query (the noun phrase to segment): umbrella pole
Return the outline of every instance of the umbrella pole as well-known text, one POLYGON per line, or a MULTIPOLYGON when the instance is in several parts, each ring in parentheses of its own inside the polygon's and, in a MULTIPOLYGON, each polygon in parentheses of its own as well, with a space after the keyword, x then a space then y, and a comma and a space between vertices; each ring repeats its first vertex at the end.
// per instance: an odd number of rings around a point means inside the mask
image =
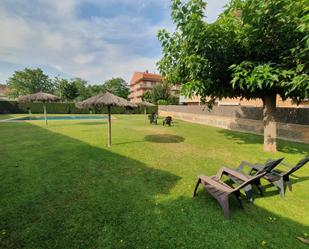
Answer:
POLYGON ((47 120, 47 116, 46 107, 46 103, 43 103, 44 114, 45 118, 45 124, 48 125, 47 120))
POLYGON ((111 109, 110 105, 107 106, 108 112, 108 147, 111 147, 111 109))

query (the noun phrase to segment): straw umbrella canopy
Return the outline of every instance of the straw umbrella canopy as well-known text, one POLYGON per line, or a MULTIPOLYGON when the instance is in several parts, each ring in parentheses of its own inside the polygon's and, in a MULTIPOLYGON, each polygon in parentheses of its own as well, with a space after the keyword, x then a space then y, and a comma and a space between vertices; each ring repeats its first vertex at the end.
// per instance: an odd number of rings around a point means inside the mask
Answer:
POLYGON ((61 99, 57 96, 47 93, 42 92, 38 92, 38 93, 31 94, 19 97, 18 100, 20 102, 42 102, 43 104, 44 113, 45 119, 45 123, 47 126, 47 115, 46 106, 46 102, 51 102, 60 100, 61 99))
POLYGON ((108 114, 108 145, 110 148, 111 144, 111 107, 113 106, 126 107, 130 107, 132 108, 137 106, 123 98, 114 95, 108 92, 105 93, 102 93, 96 96, 94 96, 81 102, 76 103, 76 107, 79 108, 83 108, 96 107, 101 108, 99 107, 107 106, 108 114))
POLYGON ((155 105, 149 102, 145 101, 140 101, 142 102, 136 102, 137 105, 141 107, 144 107, 145 121, 146 123, 147 115, 147 107, 150 107, 155 106, 155 105))

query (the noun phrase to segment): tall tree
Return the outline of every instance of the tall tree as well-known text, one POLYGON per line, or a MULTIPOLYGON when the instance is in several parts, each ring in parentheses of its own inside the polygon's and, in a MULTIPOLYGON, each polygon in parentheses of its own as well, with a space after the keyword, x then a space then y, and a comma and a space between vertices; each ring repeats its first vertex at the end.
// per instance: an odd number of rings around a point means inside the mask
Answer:
POLYGON ((62 79, 57 77, 54 80, 55 89, 55 93, 58 95, 59 95, 62 100, 71 101, 76 99, 79 95, 78 89, 76 85, 72 82, 70 82, 66 79, 62 79))
POLYGON ((98 95, 98 94, 106 91, 104 87, 104 85, 89 85, 88 88, 90 92, 90 96, 98 95))
POLYGON ((158 63, 160 71, 168 81, 175 83, 182 83, 185 95, 190 96, 196 93, 204 98, 209 95, 212 99, 209 104, 213 104, 216 98, 231 97, 241 97, 249 99, 262 98, 264 106, 263 110, 264 118, 264 151, 276 151, 276 124, 275 120, 276 102, 276 96, 280 95, 283 99, 291 98, 298 102, 308 97, 309 87, 309 63, 308 65, 309 37, 308 0, 287 1, 283 0, 233 0, 216 22, 209 24, 204 21, 205 2, 201 0, 192 0, 186 1, 172 0, 172 18, 176 26, 176 31, 171 34, 164 30, 159 31, 158 36, 163 48, 163 57, 158 63))
POLYGON ((60 77, 55 77, 53 81, 53 82, 55 86, 55 93, 63 99, 63 100, 72 101, 72 100, 79 101, 89 98, 91 95, 91 91, 90 87, 87 86, 87 81, 84 80, 80 78, 74 78, 69 81, 70 80, 59 78, 60 77))
POLYGON ((71 79, 70 83, 77 89, 78 95, 76 99, 77 100, 79 101, 84 100, 90 97, 91 96, 91 92, 89 88, 87 86, 88 82, 87 81, 80 78, 74 78, 72 79, 71 79))
POLYGON ((169 84, 165 83, 156 84, 151 91, 152 93, 154 103, 156 103, 160 100, 163 100, 167 102, 171 95, 170 92, 170 88, 169 84))
POLYGON ((35 93, 40 91, 47 92, 52 92, 53 90, 53 84, 49 77, 43 73, 43 72, 40 68, 34 69, 25 68, 24 70, 20 71, 15 71, 15 73, 8 79, 7 83, 9 90, 9 96, 15 98, 22 95, 30 94, 35 93))
POLYGON ((179 102, 179 97, 177 96, 172 95, 171 90, 171 85, 166 82, 162 82, 162 83, 155 85, 152 89, 147 91, 142 95, 142 99, 145 101, 146 101, 150 102, 154 104, 178 104, 179 102))
POLYGON ((71 83, 73 82, 68 82, 68 84, 66 84, 64 88, 63 97, 65 100, 72 101, 74 100, 79 96, 78 89, 75 84, 71 83))
POLYGON ((143 101, 146 101, 151 103, 155 103, 152 92, 150 91, 152 90, 147 90, 149 91, 144 92, 141 97, 143 101))
POLYGON ((112 78, 111 80, 107 80, 104 84, 103 86, 105 91, 108 91, 118 96, 123 98, 128 99, 129 94, 130 92, 129 87, 127 83, 124 79, 117 77, 119 78, 112 78))
POLYGON ((68 80, 57 77, 56 76, 53 80, 53 83, 55 87, 55 91, 54 91, 57 96, 59 96, 63 101, 65 98, 65 92, 67 87, 69 83, 68 80))

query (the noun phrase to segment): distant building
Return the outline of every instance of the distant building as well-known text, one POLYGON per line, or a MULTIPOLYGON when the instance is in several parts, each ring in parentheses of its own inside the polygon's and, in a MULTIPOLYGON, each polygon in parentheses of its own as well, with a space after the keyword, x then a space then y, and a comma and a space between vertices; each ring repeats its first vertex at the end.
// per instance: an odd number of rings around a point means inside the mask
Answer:
POLYGON ((0 84, 0 101, 3 100, 9 100, 8 95, 8 87, 6 85, 2 84, 0 84))
MULTIPOLYGON (((249 100, 237 98, 224 98, 220 100, 217 100, 215 104, 220 106, 247 106, 262 107, 263 103, 261 99, 255 99, 249 100)), ((309 101, 307 100, 306 100, 302 102, 298 105, 294 104, 291 99, 286 99, 288 100, 283 101, 280 96, 277 95, 277 107, 309 107, 309 101)), ((201 104, 200 97, 198 96, 194 96, 191 98, 185 98, 184 96, 180 96, 180 104, 189 105, 199 105, 201 104)), ((208 100, 206 97, 206 101, 208 100)))
MULTIPOLYGON (((139 102, 142 100, 141 98, 144 93, 150 90, 155 86, 162 83, 163 81, 163 77, 159 74, 150 73, 148 71, 144 72, 135 72, 132 77, 130 83, 130 93, 129 98, 131 102, 139 102)), ((172 94, 178 96, 179 94, 179 85, 172 86, 171 93, 172 94)))

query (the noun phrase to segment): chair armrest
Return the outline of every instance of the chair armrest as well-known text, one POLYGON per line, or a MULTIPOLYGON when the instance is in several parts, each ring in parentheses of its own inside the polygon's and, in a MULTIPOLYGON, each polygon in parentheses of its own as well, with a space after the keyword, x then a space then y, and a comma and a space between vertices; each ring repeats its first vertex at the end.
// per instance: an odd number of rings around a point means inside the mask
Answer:
POLYGON ((242 161, 238 168, 238 169, 242 171, 246 165, 247 166, 249 167, 249 168, 258 170, 259 168, 264 166, 264 165, 256 163, 251 163, 247 161, 242 161))
MULTIPOLYGON (((284 162, 280 162, 279 165, 281 165, 285 166, 289 168, 293 168, 294 166, 284 162)), ((270 158, 266 161, 274 161, 274 159, 270 158)))
POLYGON ((294 166, 287 163, 282 162, 278 165, 282 165, 289 168, 293 168, 294 166))
POLYGON ((252 170, 259 171, 263 170, 263 169, 265 165, 260 164, 256 163, 257 164, 252 164, 251 169, 252 170))
POLYGON ((203 182, 208 183, 210 185, 223 192, 230 193, 234 191, 234 189, 230 187, 228 187, 224 185, 219 182, 218 182, 207 176, 199 176, 199 179, 203 182))
POLYGON ((221 167, 218 172, 217 176, 220 180, 223 174, 225 174, 233 176, 237 178, 238 178, 243 181, 247 181, 248 179, 248 177, 241 173, 233 169, 226 167, 221 167))
POLYGON ((261 173, 252 177, 248 178, 247 181, 243 182, 241 185, 236 188, 235 189, 235 190, 239 190, 247 186, 252 184, 255 181, 259 179, 265 175, 266 173, 267 172, 262 172, 264 173, 261 173))

